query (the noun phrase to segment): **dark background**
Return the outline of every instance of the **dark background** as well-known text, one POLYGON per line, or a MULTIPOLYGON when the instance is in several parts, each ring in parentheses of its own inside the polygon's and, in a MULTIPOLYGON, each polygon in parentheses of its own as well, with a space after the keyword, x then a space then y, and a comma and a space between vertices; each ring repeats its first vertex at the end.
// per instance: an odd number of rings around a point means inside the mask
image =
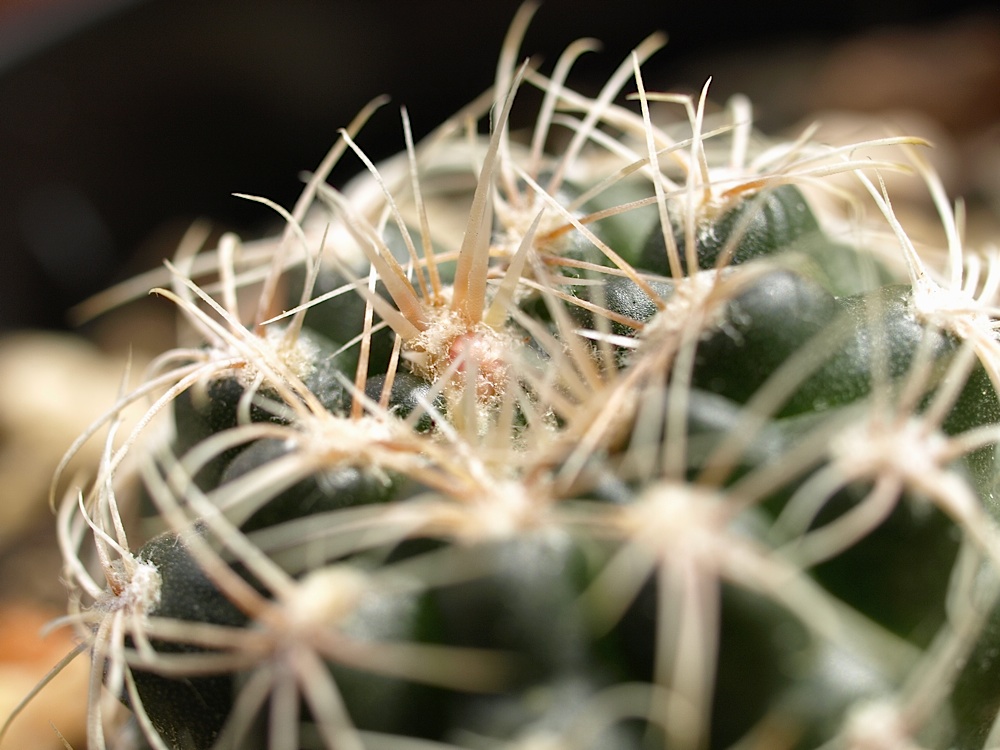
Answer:
MULTIPOLYGON (((290 206, 300 189, 299 173, 317 165, 337 133, 370 98, 385 92, 393 99, 360 134, 360 145, 376 159, 403 147, 397 106, 406 104, 418 137, 490 85, 500 43, 518 3, 434 1, 182 0, 64 2, 0 3, 0 329, 67 326, 66 309, 110 283, 166 257, 190 219, 206 217, 242 232, 254 232, 269 215, 259 206, 231 197, 237 191, 263 195, 290 206)), ((696 89, 715 72, 714 93, 740 89, 769 103, 759 114, 764 127, 781 127, 800 113, 799 97, 768 96, 770 87, 789 86, 811 51, 876 27, 941 24, 974 10, 996 13, 997 4, 851 0, 836 3, 614 2, 550 0, 542 4, 527 34, 524 51, 543 54, 549 66, 568 42, 587 35, 604 41, 604 52, 582 59, 572 80, 600 82, 647 33, 661 28, 670 34, 669 44, 643 69, 656 88, 696 89)), ((353 161, 334 176, 342 181, 358 164, 353 161)))

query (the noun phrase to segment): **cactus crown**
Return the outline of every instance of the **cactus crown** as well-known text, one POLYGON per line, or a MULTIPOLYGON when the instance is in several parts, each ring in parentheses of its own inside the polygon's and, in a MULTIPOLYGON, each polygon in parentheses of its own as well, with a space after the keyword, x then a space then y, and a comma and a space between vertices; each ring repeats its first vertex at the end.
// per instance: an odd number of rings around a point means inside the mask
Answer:
POLYGON ((534 6, 523 7, 506 37, 493 90, 416 144, 403 110, 404 153, 373 165, 353 140, 379 101, 349 124, 290 212, 261 198, 287 222, 282 236, 244 243, 229 235, 213 250, 181 249, 157 293, 176 304, 192 344, 167 352, 81 441, 107 428, 106 450, 94 484, 60 505, 59 526, 75 624, 93 655, 90 747, 474 748, 982 747, 992 739, 1000 692, 994 660, 1000 543, 995 521, 998 394, 996 249, 972 252, 917 139, 901 137, 837 147, 812 141, 770 142, 753 130, 750 104, 742 97, 714 110, 707 99, 647 91, 640 66, 664 41, 656 34, 641 43, 591 99, 567 85, 574 61, 594 44, 571 44, 548 75, 516 58, 534 6), (927 183, 945 228, 944 252, 912 242, 897 219, 880 175, 900 169, 916 171, 927 183), (543 92, 534 127, 526 136, 507 127, 520 88, 543 92), (354 155, 366 169, 342 190, 325 183, 334 162, 354 155), (122 412, 145 402, 145 415, 122 435, 122 412), (898 161, 874 160, 867 148, 898 148, 898 161))

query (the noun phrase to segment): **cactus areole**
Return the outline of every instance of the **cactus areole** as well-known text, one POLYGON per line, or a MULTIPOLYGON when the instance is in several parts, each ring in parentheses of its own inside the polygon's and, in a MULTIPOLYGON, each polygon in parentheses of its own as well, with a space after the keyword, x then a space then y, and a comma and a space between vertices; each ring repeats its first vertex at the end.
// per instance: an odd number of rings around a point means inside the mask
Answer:
POLYGON ((593 43, 576 42, 549 69, 521 61, 520 44, 535 6, 520 9, 502 47, 494 88, 418 143, 403 109, 401 155, 376 166, 353 140, 382 102, 376 101, 346 126, 292 208, 251 197, 286 222, 283 234, 182 252, 164 269, 155 304, 176 306, 184 334, 83 439, 106 440, 96 479, 63 502, 58 521, 75 624, 92 660, 89 747, 177 749, 580 748, 985 748, 1000 744, 1000 530, 997 525, 1000 352, 995 333, 1000 281, 997 247, 970 248, 919 139, 901 135, 851 145, 771 140, 752 129, 750 102, 658 92, 641 66, 665 41, 658 33, 641 42, 592 97, 572 89, 572 65, 593 43), (894 212, 881 176, 898 169, 927 185, 944 230, 940 246, 915 244, 894 212), (507 121, 529 87, 541 92, 533 129, 512 133, 507 121), (362 173, 344 186, 327 184, 334 163, 355 160, 362 173), (123 428, 119 413, 135 404, 148 409, 136 428, 123 428))

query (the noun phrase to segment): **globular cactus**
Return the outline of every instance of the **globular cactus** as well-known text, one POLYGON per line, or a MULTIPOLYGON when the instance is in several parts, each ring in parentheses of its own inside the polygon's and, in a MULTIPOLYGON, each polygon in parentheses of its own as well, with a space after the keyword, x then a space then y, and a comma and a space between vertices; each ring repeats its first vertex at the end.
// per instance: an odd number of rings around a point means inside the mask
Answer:
POLYGON ((572 44, 547 75, 517 58, 531 6, 517 15, 502 51, 494 90, 414 145, 404 111, 405 152, 374 166, 353 141, 374 105, 348 126, 291 211, 257 198, 283 216, 282 236, 179 253, 159 294, 176 303, 186 327, 184 345, 168 352, 108 414, 107 450, 94 485, 64 503, 59 517, 74 617, 93 660, 90 747, 332 749, 408 748, 980 748, 1000 743, 1000 537, 996 521, 1000 361, 995 331, 1000 280, 997 250, 972 251, 917 138, 895 137, 849 146, 767 140, 754 131, 744 98, 713 110, 706 99, 647 91, 640 64, 663 43, 657 34, 642 42, 594 98, 567 86, 572 64, 592 43, 572 44), (925 180, 945 228, 942 247, 916 245, 897 219, 881 176, 901 169, 925 180), (510 133, 509 112, 526 86, 543 94, 532 132, 510 133), (325 183, 335 161, 358 157, 366 169, 341 190, 325 183), (125 405, 146 400, 148 417, 122 436, 117 415, 125 405))

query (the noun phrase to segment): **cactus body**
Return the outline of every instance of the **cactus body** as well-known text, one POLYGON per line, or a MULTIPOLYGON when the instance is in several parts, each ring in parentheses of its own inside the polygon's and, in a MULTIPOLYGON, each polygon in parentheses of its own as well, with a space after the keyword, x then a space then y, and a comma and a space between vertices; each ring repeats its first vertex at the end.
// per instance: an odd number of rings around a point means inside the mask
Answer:
MULTIPOLYGON (((225 292, 213 299, 180 269, 166 291, 204 341, 151 380, 168 428, 117 443, 112 429, 103 474, 81 507, 118 536, 97 546, 125 562, 85 630, 111 666, 105 679, 136 712, 140 734, 155 748, 268 748, 495 747, 518 748, 978 748, 995 736, 996 574, 1000 545, 995 513, 998 363, 992 318, 1000 291, 994 255, 983 261, 952 239, 949 270, 937 267, 907 238, 871 175, 896 164, 853 159, 853 151, 808 143, 769 144, 749 129, 743 100, 704 119, 705 101, 688 100, 675 121, 652 116, 639 65, 659 42, 647 39, 593 100, 564 85, 572 49, 552 77, 511 66, 529 10, 514 23, 499 70, 490 132, 478 133, 460 116, 403 156, 374 167, 353 143, 354 122, 330 154, 358 153, 369 170, 339 191, 315 177, 303 207, 288 215, 288 238, 247 243, 242 254, 216 253, 225 292), (117 480, 130 470, 141 476, 159 535, 134 555, 118 524, 117 480), (846 233, 822 181, 832 171, 853 175, 870 215, 846 233), (519 85, 545 92, 536 132, 524 140, 506 128, 519 85), (128 598, 131 559, 146 560, 164 578, 159 602, 128 598), (640 102, 611 103, 631 79, 640 102), (207 662, 186 675, 182 655, 200 654, 207 662)), ((69 557, 83 549, 82 517, 70 506, 61 516, 69 557)), ((937 191, 910 138, 876 143, 896 146, 937 191)), ((937 200, 944 224, 955 227, 947 202, 937 200)))

